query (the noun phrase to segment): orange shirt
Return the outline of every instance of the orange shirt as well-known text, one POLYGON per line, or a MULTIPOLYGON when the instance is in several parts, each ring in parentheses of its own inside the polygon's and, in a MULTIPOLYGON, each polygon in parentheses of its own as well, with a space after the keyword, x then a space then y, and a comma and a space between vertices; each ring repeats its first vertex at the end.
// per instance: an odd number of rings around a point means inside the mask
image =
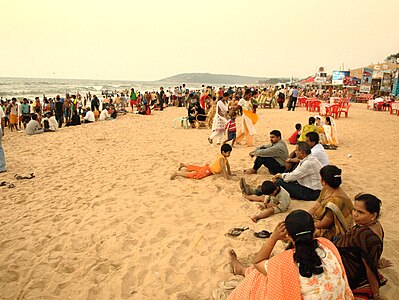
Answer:
POLYGON ((220 154, 216 160, 209 166, 213 174, 218 174, 222 173, 222 167, 221 162, 223 158, 224 161, 226 166, 227 164, 227 158, 220 154))

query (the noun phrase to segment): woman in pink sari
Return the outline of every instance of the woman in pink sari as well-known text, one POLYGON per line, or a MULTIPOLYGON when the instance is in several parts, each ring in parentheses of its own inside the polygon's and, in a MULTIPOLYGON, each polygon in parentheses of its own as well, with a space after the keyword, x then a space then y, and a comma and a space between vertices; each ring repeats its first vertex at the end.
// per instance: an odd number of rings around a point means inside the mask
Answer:
POLYGON ((234 274, 244 275, 245 279, 240 283, 230 295, 228 299, 240 300, 251 299, 287 299, 291 300, 310 299, 353 299, 353 295, 350 289, 342 262, 338 251, 330 241, 324 238, 313 238, 315 228, 312 216, 304 210, 295 210, 286 217, 285 222, 279 223, 270 237, 263 246, 255 258, 254 266, 246 267, 239 262, 233 249, 229 253, 234 274), (293 247, 270 258, 273 248, 278 240, 284 240, 288 238, 292 243, 293 247))

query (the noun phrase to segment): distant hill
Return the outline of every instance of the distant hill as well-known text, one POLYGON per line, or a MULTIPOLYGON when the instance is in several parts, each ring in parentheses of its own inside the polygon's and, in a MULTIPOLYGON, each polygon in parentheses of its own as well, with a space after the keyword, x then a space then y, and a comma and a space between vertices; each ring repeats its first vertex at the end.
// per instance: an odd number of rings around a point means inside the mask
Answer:
POLYGON ((181 84, 184 83, 192 83, 215 84, 256 84, 261 81, 265 81, 268 79, 264 77, 241 76, 237 75, 215 74, 205 73, 184 73, 158 80, 158 82, 177 83, 181 84))

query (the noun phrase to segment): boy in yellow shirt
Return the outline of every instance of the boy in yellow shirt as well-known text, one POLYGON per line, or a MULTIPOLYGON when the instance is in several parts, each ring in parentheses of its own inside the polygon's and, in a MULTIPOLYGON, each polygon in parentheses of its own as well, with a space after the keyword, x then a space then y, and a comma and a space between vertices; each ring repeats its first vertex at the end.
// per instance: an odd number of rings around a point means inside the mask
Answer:
POLYGON ((211 165, 207 164, 203 166, 199 166, 180 163, 179 169, 171 175, 170 179, 173 180, 178 176, 184 177, 192 179, 201 179, 214 174, 221 174, 227 179, 234 175, 231 172, 229 163, 227 158, 231 155, 232 147, 228 144, 223 144, 221 147, 221 154, 217 158, 211 165), (184 168, 185 170, 181 170, 184 168))

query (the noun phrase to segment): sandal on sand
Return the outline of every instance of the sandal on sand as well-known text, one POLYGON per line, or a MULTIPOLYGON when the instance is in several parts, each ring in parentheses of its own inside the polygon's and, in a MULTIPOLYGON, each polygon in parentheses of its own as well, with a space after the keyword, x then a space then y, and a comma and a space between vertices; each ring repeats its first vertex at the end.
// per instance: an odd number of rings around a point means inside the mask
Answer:
POLYGON ((35 178, 35 174, 34 173, 30 173, 30 175, 28 176, 22 176, 17 174, 13 177, 18 180, 29 179, 35 178))
POLYGON ((221 282, 218 283, 218 287, 219 287, 224 290, 232 290, 236 288, 242 280, 241 280, 238 278, 233 278, 227 281, 221 282))
POLYGON ((208 141, 211 145, 213 142, 213 140, 209 138, 208 137, 208 141))
POLYGON ((8 184, 6 183, 8 182, 4 181, 0 183, 0 186, 5 186, 8 184))
POLYGON ((243 232, 249 229, 249 227, 237 227, 235 228, 231 228, 228 232, 227 234, 231 236, 238 236, 243 232))
POLYGON ((263 230, 259 232, 254 232, 254 236, 258 238, 269 238, 271 234, 271 233, 266 230, 263 230))
POLYGON ((11 183, 6 187, 9 188, 15 188, 15 185, 12 183, 11 183))

